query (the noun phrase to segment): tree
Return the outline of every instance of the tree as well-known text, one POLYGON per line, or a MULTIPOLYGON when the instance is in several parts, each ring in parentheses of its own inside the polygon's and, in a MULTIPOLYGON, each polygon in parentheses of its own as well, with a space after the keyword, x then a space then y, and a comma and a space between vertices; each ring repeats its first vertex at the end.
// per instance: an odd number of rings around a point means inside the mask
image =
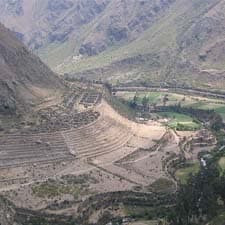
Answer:
POLYGON ((219 114, 215 113, 214 113, 210 121, 210 125, 213 130, 218 131, 223 127, 223 120, 221 116, 219 114))
POLYGON ((111 96, 112 93, 112 85, 110 83, 106 82, 107 83, 104 83, 105 88, 106 88, 111 96))
POLYGON ((146 109, 148 105, 149 99, 147 96, 144 96, 142 100, 142 104, 144 108, 145 109, 146 109))
POLYGON ((129 104, 131 105, 129 106, 135 109, 137 107, 138 101, 137 93, 136 93, 133 98, 130 102, 129 104))
POLYGON ((225 173, 223 173, 223 175, 217 180, 216 187, 216 192, 220 197, 224 204, 225 206, 225 190, 224 192, 225 188, 225 173))
POLYGON ((194 222, 207 218, 208 219, 213 217, 216 215, 218 207, 218 201, 217 203, 219 189, 222 193, 224 187, 223 184, 220 188, 217 184, 216 186, 219 176, 219 171, 216 165, 212 162, 207 162, 207 166, 202 166, 198 174, 194 176, 190 176, 190 177, 186 185, 181 186, 177 195, 177 201, 174 214, 172 218, 170 218, 171 224, 176 225, 186 225, 195 224, 194 222))
POLYGON ((168 100, 169 102, 168 94, 166 94, 163 99, 163 105, 165 106, 167 102, 168 100))

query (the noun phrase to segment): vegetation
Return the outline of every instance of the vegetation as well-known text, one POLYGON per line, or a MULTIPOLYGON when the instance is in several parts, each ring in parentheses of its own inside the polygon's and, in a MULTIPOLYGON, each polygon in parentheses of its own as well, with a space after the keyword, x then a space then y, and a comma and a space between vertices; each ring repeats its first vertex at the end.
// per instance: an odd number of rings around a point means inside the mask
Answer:
POLYGON ((224 211, 220 213, 218 213, 218 215, 209 222, 208 225, 223 225, 225 220, 225 212, 224 211))
POLYGON ((195 130, 199 128, 200 128, 200 124, 190 116, 180 113, 173 112, 167 111, 169 112, 165 112, 157 113, 162 117, 167 118, 170 120, 167 122, 166 123, 168 126, 177 130, 195 130))
POLYGON ((87 185, 83 185, 85 184, 83 182, 79 183, 78 182, 77 180, 74 181, 70 179, 71 180, 66 181, 60 180, 61 181, 55 180, 49 180, 43 183, 32 186, 32 190, 35 195, 41 198, 52 198, 63 195, 64 194, 69 194, 73 196, 76 199, 81 195, 88 192, 87 185))
MULTIPOLYGON (((220 104, 219 110, 221 111, 217 112, 204 104, 197 104, 198 100, 184 96, 178 100, 173 95, 173 100, 170 95, 154 94, 155 99, 160 99, 160 103, 155 104, 154 100, 150 97, 151 93, 144 93, 140 94, 136 93, 132 96, 129 92, 127 96, 123 97, 124 101, 129 103, 130 107, 138 111, 144 111, 150 104, 156 110, 159 116, 168 119, 167 125, 178 130, 194 130, 199 128, 202 124, 212 131, 217 139, 217 147, 215 151, 211 153, 211 157, 206 159, 207 163, 206 166, 201 163, 186 164, 186 166, 177 170, 175 176, 180 180, 180 186, 178 190, 175 207, 170 207, 158 213, 159 206, 153 208, 140 206, 136 207, 127 206, 126 208, 128 215, 135 218, 150 219, 159 218, 161 217, 168 218, 168 222, 172 225, 205 225, 206 222, 213 221, 214 224, 223 225, 216 221, 222 221, 225 209, 225 197, 224 193, 225 183, 225 173, 222 172, 225 170, 224 149, 218 151, 225 143, 223 128, 223 121, 221 115, 223 106, 225 103, 216 103, 217 100, 208 99, 203 101, 210 101, 211 104, 220 104)), ((172 185, 165 180, 160 179, 151 185, 150 189, 162 193, 167 191, 166 187, 172 185)))
POLYGON ((152 220, 164 217, 170 210, 168 208, 161 206, 155 207, 157 206, 152 207, 146 206, 142 206, 126 205, 124 210, 126 215, 132 218, 138 219, 151 220, 152 220))
POLYGON ((203 224, 209 220, 212 219, 218 215, 219 209, 222 209, 224 207, 225 199, 224 191, 225 185, 225 175, 220 176, 220 173, 216 165, 213 160, 212 161, 208 161, 206 166, 201 166, 199 173, 190 177, 185 185, 181 185, 179 192, 178 191, 177 201, 174 213, 170 219, 173 225, 178 225, 203 224))
POLYGON ((159 193, 169 193, 174 190, 174 186, 175 186, 174 182, 168 179, 164 178, 161 178, 157 179, 154 183, 150 185, 149 189, 154 192, 159 193))
POLYGON ((218 162, 218 164, 223 171, 225 171, 225 157, 221 157, 218 162))
POLYGON ((168 101, 167 99, 166 106, 174 106, 179 105, 183 107, 193 108, 194 109, 211 110, 215 110, 215 112, 219 114, 224 120, 225 118, 225 101, 211 98, 203 97, 192 96, 181 94, 170 92, 159 92, 154 91, 150 92, 125 92, 119 93, 119 97, 125 99, 123 100, 132 101, 135 95, 136 97, 136 103, 141 104, 143 98, 145 95, 148 99, 148 104, 152 106, 163 106, 163 100, 166 94, 168 101))
POLYGON ((118 113, 127 118, 131 120, 133 120, 135 119, 136 111, 134 106, 132 106, 132 104, 128 102, 123 99, 119 98, 114 98, 116 97, 112 96, 108 93, 107 95, 106 93, 106 99, 110 104, 118 113))
POLYGON ((200 128, 200 122, 205 123, 208 121, 211 121, 209 125, 214 131, 215 125, 217 130, 220 130, 223 120, 225 117, 225 101, 222 100, 212 99, 201 97, 187 96, 179 94, 174 93, 156 92, 125 92, 123 93, 119 93, 119 99, 123 99, 124 101, 129 103, 130 107, 138 111, 146 110, 147 111, 150 109, 152 112, 152 118, 154 113, 160 117, 166 118, 169 120, 165 123, 170 127, 177 130, 195 130, 200 128))
MULTIPOLYGON (((211 153, 211 157, 206 158, 206 165, 201 164, 200 168, 196 165, 191 168, 186 169, 187 171, 183 170, 180 177, 182 185, 180 187, 177 196, 177 200, 175 208, 173 212, 169 217, 170 224, 175 225, 203 225, 207 223, 211 225, 222 225, 224 221, 225 201, 225 174, 223 170, 221 173, 221 168, 223 169, 224 163, 224 158, 225 152, 223 148, 221 148, 221 142, 218 142, 217 151, 211 153), (190 174, 190 170, 194 171, 189 177, 187 180, 187 174, 190 174), (198 167, 200 171, 196 172, 198 167)), ((212 130, 215 132, 216 136, 220 138, 225 135, 221 130, 219 131, 216 129, 219 127, 211 126, 212 130)), ((180 171, 175 174, 178 176, 180 171)))
POLYGON ((195 164, 190 164, 184 167, 177 170, 175 174, 175 175, 179 180, 181 184, 187 184, 189 177, 195 175, 199 172, 200 167, 199 163, 193 163, 195 164))
POLYGON ((24 223, 22 224, 25 225, 78 225, 80 224, 76 221, 72 219, 67 218, 67 219, 58 218, 54 218, 58 216, 51 217, 53 218, 47 218, 43 216, 39 215, 41 216, 34 216, 27 218, 26 219, 24 223))

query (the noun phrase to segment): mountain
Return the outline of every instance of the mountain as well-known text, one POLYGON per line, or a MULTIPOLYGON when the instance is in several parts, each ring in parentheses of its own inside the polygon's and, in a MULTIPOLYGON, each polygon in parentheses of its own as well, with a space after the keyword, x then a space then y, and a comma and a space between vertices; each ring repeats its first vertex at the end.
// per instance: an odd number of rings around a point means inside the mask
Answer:
POLYGON ((104 79, 114 82, 134 82, 138 83, 179 85, 206 88, 224 88, 225 84, 225 50, 225 28, 225 0, 97 0, 0 0, 1 13, 0 20, 17 33, 18 37, 56 71, 62 73, 67 73, 72 77, 87 77, 91 79, 104 79))
POLYGON ((53 95, 60 90, 63 90, 64 87, 59 78, 36 56, 29 52, 25 46, 21 42, 17 40, 16 35, 0 24, 0 113, 15 113, 16 111, 20 111, 29 110, 32 105, 44 100, 44 99, 53 95))

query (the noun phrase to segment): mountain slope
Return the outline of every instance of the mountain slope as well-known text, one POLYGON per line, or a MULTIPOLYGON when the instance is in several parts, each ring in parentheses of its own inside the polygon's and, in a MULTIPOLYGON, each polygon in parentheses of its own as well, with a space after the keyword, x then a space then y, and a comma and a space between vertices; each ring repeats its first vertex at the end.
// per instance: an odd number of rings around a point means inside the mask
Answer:
POLYGON ((135 39, 155 21, 160 15, 164 13, 175 0, 153 0, 149 1, 143 0, 140 1, 132 0, 50 0, 45 1, 41 0, 17 0, 13 1, 7 0, 0 0, 0 5, 3 12, 0 16, 0 20, 10 28, 18 32, 20 38, 32 49, 36 50, 50 65, 54 66, 66 59, 80 54, 84 56, 92 56, 104 51, 113 46, 118 46, 135 39))
POLYGON ((5 112, 5 113, 28 109, 31 105, 40 101, 54 93, 59 90, 63 89, 63 85, 58 77, 46 66, 42 63, 40 59, 29 52, 24 45, 17 40, 13 33, 0 24, 0 113, 5 112))
POLYGON ((0 16, 0 20, 4 22, 12 29, 19 32, 18 37, 22 38, 27 45, 38 53, 42 59, 58 72, 67 73, 74 77, 87 77, 91 79, 105 79, 114 82, 144 82, 150 84, 168 84, 190 86, 206 88, 224 88, 225 84, 225 50, 225 28, 225 0, 142 0, 138 1, 132 0, 62 0, 44 1, 30 0, 15 0, 13 6, 8 5, 11 0, 0 0, 0 5, 4 6, 4 12, 0 16))
POLYGON ((207 88, 223 88, 225 84, 225 69, 223 59, 225 54, 224 49, 224 40, 225 12, 224 14, 225 1, 217 0, 196 0, 194 1, 180 0, 174 3, 163 17, 158 20, 135 40, 111 51, 100 54, 98 56, 86 58, 78 62, 70 63, 72 62, 62 64, 59 70, 69 72, 74 71, 75 76, 79 76, 100 77, 104 79, 113 78, 114 81, 126 82, 132 80, 139 82, 144 82, 149 84, 162 83, 166 83, 207 88))

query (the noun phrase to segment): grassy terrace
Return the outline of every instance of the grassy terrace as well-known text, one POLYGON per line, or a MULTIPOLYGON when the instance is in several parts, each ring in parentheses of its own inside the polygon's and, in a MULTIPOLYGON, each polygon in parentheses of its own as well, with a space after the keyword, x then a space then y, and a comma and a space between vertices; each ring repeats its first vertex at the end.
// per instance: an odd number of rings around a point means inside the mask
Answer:
POLYGON ((74 198, 76 198, 80 195, 81 191, 81 187, 79 186, 71 186, 63 184, 51 183, 42 183, 44 184, 37 185, 33 187, 32 188, 33 193, 38 197, 41 198, 46 198, 44 197, 52 198, 65 194, 70 194, 74 196, 74 198))
POLYGON ((198 172, 200 168, 200 167, 199 163, 195 163, 195 164, 188 165, 188 166, 177 170, 175 174, 176 177, 180 180, 181 184, 186 184, 187 181, 190 175, 193 174, 193 175, 198 173, 198 172))
POLYGON ((89 177, 85 175, 83 175, 76 177, 68 175, 69 176, 65 176, 60 180, 55 180, 51 179, 47 181, 40 184, 36 184, 32 185, 32 190, 34 195, 40 198, 52 198, 60 196, 67 194, 71 195, 76 199, 85 194, 89 193, 89 186, 88 182, 96 182, 96 181, 89 177))
POLYGON ((160 178, 158 179, 150 185, 149 190, 154 192, 157 193, 169 193, 173 192, 175 188, 174 183, 174 182, 168 179, 164 178, 160 178))

